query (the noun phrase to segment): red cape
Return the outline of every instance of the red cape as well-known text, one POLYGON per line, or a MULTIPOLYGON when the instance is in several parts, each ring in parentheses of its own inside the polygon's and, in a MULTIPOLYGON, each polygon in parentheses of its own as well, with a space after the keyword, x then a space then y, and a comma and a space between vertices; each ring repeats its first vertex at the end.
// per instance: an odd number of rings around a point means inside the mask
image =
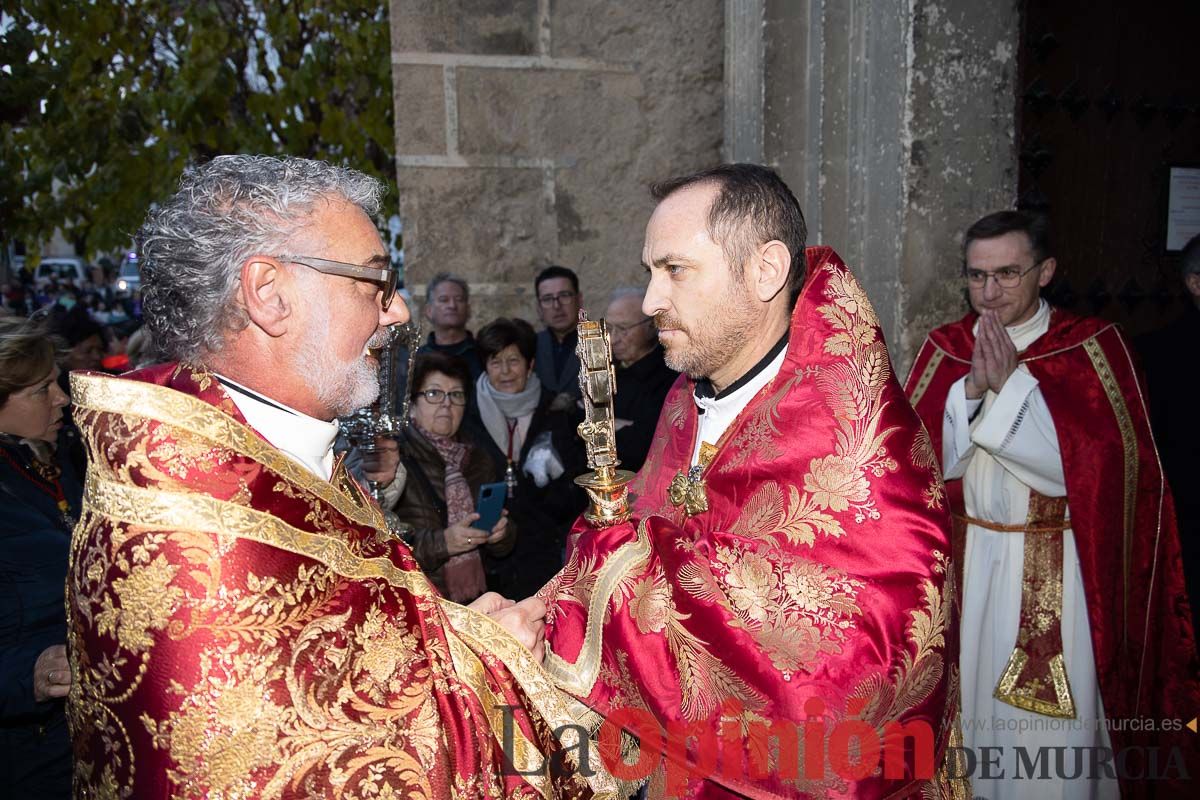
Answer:
MULTIPOLYGON (((1150 431, 1144 383, 1123 335, 1114 323, 1053 308, 1049 330, 1018 356, 1037 380, 1056 427, 1064 469, 1072 528, 1082 571, 1097 672, 1114 749, 1180 745, 1192 778, 1200 777, 1194 734, 1184 731, 1173 735, 1134 731, 1124 720, 1192 720, 1200 707, 1198 664, 1172 501, 1150 431)), ((935 329, 925 341, 905 385, 941 459, 944 403, 951 385, 968 373, 974 345, 973 327, 978 315, 971 313, 957 322, 935 329)), ((963 513, 962 479, 946 482, 953 512, 963 513)), ((1149 785, 1121 781, 1122 793, 1145 794, 1149 785)), ((1158 768, 1165 766, 1166 753, 1161 753, 1158 768)))
MULTIPOLYGON (((844 735, 910 726, 928 733, 924 762, 936 766, 957 725, 957 644, 948 561, 950 521, 933 452, 892 371, 877 319, 861 287, 831 248, 810 248, 808 279, 794 309, 786 354, 779 373, 760 390, 725 431, 704 473, 708 509, 688 516, 670 500, 672 479, 691 462, 698 420, 691 379, 680 377, 666 400, 647 461, 631 486, 634 521, 598 530, 577 522, 567 567, 544 591, 551 607, 547 633, 550 673, 585 703, 613 720, 624 712, 648 713, 652 723, 665 727, 666 776, 653 774, 651 797, 686 772, 688 797, 889 797, 941 790, 908 754, 901 774, 879 770, 852 778, 834 763, 824 776, 821 746, 832 763, 844 735), (805 759, 800 776, 780 757, 760 776, 737 759, 767 724, 804 733, 805 759), (720 770, 710 738, 718 734, 733 745, 720 748, 720 770)), ((639 729, 644 750, 656 737, 639 729)))

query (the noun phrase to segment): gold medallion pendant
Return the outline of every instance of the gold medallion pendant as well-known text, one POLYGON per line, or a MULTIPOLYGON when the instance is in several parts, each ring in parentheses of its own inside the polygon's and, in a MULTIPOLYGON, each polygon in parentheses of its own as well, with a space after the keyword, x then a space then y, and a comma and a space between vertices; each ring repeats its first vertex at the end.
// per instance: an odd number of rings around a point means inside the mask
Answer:
POLYGON ((672 480, 668 490, 668 496, 672 504, 677 507, 682 505, 685 512, 689 517, 707 511, 709 507, 706 492, 705 482, 702 477, 704 468, 700 465, 690 466, 687 471, 680 470, 672 480))

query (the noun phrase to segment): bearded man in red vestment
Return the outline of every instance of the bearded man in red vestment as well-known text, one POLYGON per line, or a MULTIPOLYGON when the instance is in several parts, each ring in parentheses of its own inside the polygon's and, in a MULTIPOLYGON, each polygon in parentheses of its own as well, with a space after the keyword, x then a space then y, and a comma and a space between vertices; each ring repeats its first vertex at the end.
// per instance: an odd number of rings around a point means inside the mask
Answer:
MULTIPOLYGON (((1023 752, 1029 764, 1054 748, 1066 752, 1067 768, 1036 782, 1038 797, 1184 796, 1198 769, 1196 744, 1181 727, 1199 708, 1195 646, 1172 505, 1150 430, 1143 382, 1119 327, 1102 319, 1078 316, 1049 304, 1039 296, 1056 271, 1045 218, 1009 210, 982 218, 965 233, 964 268, 972 311, 957 322, 935 329, 924 342, 906 387, 940 454, 956 525, 955 562, 962 564, 962 704, 966 745, 977 752, 991 747, 1006 768, 1023 752), (1109 769, 1070 767, 1098 759, 1113 762, 1109 769)), ((1033 786, 1010 767, 1001 779, 974 782, 977 792, 992 798, 1027 798, 1033 786)))
POLYGON ((378 212, 381 185, 362 173, 304 159, 226 155, 185 173, 178 193, 152 212, 139 234, 145 311, 156 347, 172 361, 117 378, 81 372, 72 376, 77 417, 91 452, 83 512, 71 546, 67 607, 72 681, 68 713, 75 753, 74 793, 81 798, 481 798, 618 796, 612 779, 591 769, 539 770, 549 755, 579 767, 587 745, 571 740, 573 716, 538 664, 544 605, 538 599, 516 605, 488 594, 466 608, 440 598, 403 543, 391 538, 380 510, 332 456, 337 417, 372 402, 379 391, 376 360, 369 353, 389 327, 409 319, 390 260, 371 217, 378 212))
POLYGON ((565 568, 541 593, 548 600, 547 667, 560 685, 633 736, 613 762, 621 741, 610 737, 605 751, 618 778, 649 777, 650 797, 837 797, 944 796, 967 787, 938 770, 956 727, 956 633, 951 609, 950 522, 931 444, 893 375, 877 318, 864 292, 841 259, 828 247, 805 249, 806 228, 795 196, 772 170, 735 163, 657 185, 642 257, 650 279, 642 310, 655 320, 668 365, 684 373, 668 395, 646 463, 631 486, 632 520, 600 530, 577 522, 565 568))

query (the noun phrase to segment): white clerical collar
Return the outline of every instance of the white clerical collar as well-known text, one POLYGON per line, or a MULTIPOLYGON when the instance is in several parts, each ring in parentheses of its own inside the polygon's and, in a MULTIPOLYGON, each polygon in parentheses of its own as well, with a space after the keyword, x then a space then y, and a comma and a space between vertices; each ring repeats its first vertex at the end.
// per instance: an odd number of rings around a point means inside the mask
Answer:
POLYGON ((339 429, 337 423, 316 419, 260 394, 220 374, 216 376, 251 427, 260 433, 268 442, 321 479, 330 480, 334 461, 333 446, 339 429))
POLYGON ((744 375, 718 394, 714 394, 712 384, 706 379, 698 380, 693 395, 699 414, 698 430, 692 456, 692 464, 697 463, 701 444, 706 442, 714 446, 726 430, 758 392, 778 374, 786 357, 788 337, 786 333, 776 345, 753 367, 744 375))

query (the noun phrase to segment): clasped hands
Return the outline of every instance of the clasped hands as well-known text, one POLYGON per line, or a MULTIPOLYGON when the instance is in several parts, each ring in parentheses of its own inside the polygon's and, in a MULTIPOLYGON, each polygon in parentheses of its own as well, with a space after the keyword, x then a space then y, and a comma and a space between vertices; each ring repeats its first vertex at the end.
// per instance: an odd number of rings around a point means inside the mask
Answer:
POLYGON ((978 400, 989 390, 998 394, 1017 366, 1017 350, 995 311, 984 309, 981 314, 969 372, 965 382, 965 393, 968 400, 978 400))
POLYGON ((490 617, 503 627, 531 652, 535 660, 541 663, 543 656, 545 618, 547 611, 546 603, 535 595, 519 602, 505 598, 494 592, 486 592, 466 607, 490 617))

